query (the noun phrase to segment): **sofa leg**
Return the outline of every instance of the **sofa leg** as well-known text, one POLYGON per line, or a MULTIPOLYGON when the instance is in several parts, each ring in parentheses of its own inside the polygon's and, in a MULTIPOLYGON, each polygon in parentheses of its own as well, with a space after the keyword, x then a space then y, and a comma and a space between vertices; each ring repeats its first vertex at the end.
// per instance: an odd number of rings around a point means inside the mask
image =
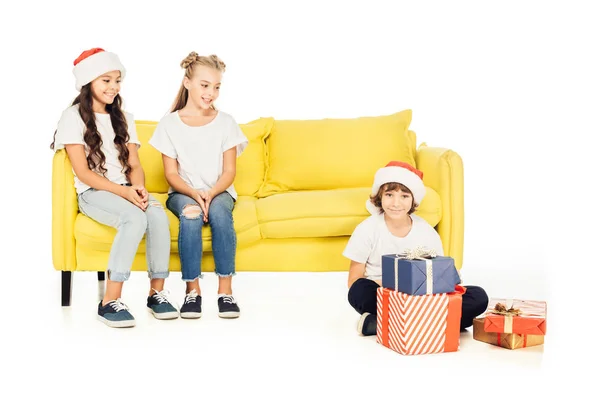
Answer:
POLYGON ((98 278, 98 299, 97 297, 98 302, 102 301, 104 297, 105 291, 105 272, 103 271, 99 271, 97 272, 98 278))
POLYGON ((61 277, 62 285, 61 283, 62 288, 61 289, 62 293, 61 297, 62 307, 66 307, 70 306, 71 302, 72 286, 72 271, 61 271, 61 277))

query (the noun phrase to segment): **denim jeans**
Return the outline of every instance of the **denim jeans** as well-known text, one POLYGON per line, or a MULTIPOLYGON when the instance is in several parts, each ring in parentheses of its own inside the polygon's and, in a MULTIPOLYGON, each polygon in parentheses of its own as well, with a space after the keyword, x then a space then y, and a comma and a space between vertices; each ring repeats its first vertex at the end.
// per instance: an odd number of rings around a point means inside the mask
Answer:
POLYGON ((145 212, 127 200, 111 192, 98 190, 91 188, 77 196, 80 211, 92 219, 100 223, 117 229, 117 233, 114 239, 109 256, 108 271, 110 280, 120 282, 126 281, 129 277, 133 261, 142 238, 146 233, 146 254, 148 269, 148 276, 152 279, 166 278, 169 274, 170 240, 169 223, 166 213, 160 202, 150 195, 147 208, 145 212))
MULTIPOLYGON (((186 216, 183 211, 186 206, 200 206, 195 200, 181 193, 175 192, 169 194, 166 206, 179 220, 178 247, 183 281, 192 281, 202 276, 201 271, 202 247, 202 228, 204 224, 202 213, 195 217, 186 216)), ((223 192, 214 197, 209 205, 208 218, 208 223, 211 229, 213 254, 215 262, 215 271, 218 276, 223 277, 235 275, 235 260, 237 239, 233 224, 233 218, 232 213, 234 205, 234 200, 228 192, 223 192)))

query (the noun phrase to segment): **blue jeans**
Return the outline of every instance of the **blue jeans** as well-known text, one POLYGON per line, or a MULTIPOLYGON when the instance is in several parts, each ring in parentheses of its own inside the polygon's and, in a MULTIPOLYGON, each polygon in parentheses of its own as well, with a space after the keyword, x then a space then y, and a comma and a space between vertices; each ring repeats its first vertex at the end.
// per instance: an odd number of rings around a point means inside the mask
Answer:
MULTIPOLYGON (((184 215, 184 207, 189 206, 200 206, 195 200, 181 193, 174 192, 169 194, 166 206, 179 220, 178 247, 183 281, 189 282, 201 277, 202 241, 202 235, 201 231, 204 224, 202 213, 198 213, 198 217, 191 217, 184 215)), ((235 275, 235 260, 237 239, 233 224, 232 212, 234 205, 234 200, 228 192, 223 192, 213 198, 209 206, 208 217, 208 223, 211 229, 213 254, 215 262, 215 271, 218 276, 223 277, 235 275)))
POLYGON ((148 276, 152 279, 167 278, 169 274, 170 240, 169 222, 162 204, 150 195, 146 212, 142 210, 127 200, 111 192, 98 190, 91 188, 82 193, 78 197, 78 204, 81 212, 92 219, 102 224, 118 229, 111 248, 107 270, 110 280, 118 282, 126 281, 129 277, 133 261, 142 238, 146 233, 146 256, 148 268, 148 276))

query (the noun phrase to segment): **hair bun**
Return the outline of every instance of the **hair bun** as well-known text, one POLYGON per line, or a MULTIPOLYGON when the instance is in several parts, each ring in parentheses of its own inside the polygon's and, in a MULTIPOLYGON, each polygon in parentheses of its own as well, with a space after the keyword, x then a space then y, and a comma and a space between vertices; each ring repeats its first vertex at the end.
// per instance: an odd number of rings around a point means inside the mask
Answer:
POLYGON ((192 50, 186 58, 184 58, 180 64, 181 68, 186 69, 197 60, 198 54, 192 50))
POLYGON ((212 60, 223 70, 227 69, 225 64, 217 55, 213 54, 212 54, 208 57, 212 60))

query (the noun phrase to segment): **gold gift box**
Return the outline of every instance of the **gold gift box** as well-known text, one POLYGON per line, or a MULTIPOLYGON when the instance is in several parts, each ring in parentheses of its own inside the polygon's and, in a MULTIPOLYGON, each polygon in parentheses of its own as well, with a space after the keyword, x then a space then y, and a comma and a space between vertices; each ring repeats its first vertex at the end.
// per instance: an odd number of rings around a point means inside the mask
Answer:
POLYGON ((486 332, 484 329, 484 322, 485 318, 475 318, 473 321, 473 339, 509 349, 514 349, 526 347, 530 347, 543 344, 544 342, 544 335, 527 335, 507 333, 486 332))

